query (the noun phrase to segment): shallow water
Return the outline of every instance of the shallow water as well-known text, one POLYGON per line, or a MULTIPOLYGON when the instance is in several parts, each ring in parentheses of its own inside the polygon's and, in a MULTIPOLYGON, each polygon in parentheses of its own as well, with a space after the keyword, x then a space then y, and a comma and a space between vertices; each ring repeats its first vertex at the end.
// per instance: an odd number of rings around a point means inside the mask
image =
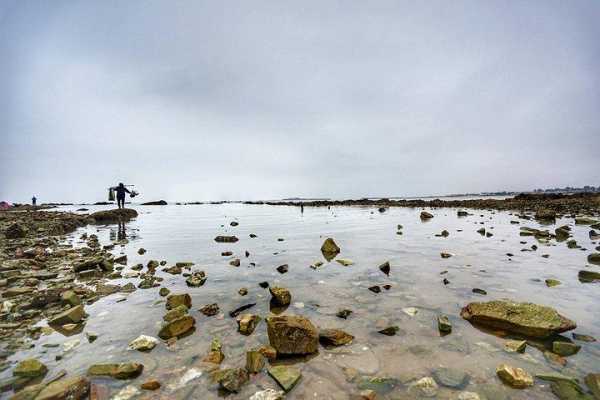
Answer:
MULTIPOLYGON (((519 237, 520 226, 539 227, 538 222, 523 220, 507 212, 473 211, 471 216, 458 218, 455 209, 430 210, 436 216, 426 223, 419 220, 420 209, 392 208, 382 214, 372 207, 305 208, 302 214, 297 207, 225 204, 177 206, 133 206, 141 215, 124 227, 129 244, 115 247, 114 254, 128 254, 127 272, 134 264, 157 260, 195 262, 193 270, 204 270, 209 278, 201 288, 187 288, 184 277, 156 271, 172 293, 190 293, 193 305, 191 313, 196 319, 196 332, 178 341, 174 350, 161 343, 150 354, 126 350, 128 343, 142 333, 156 337, 165 308, 157 288, 108 296, 85 308, 89 316, 83 333, 67 337, 57 333, 42 337, 31 350, 14 355, 13 360, 36 356, 50 368, 49 376, 63 368, 70 373, 84 373, 89 365, 100 362, 137 361, 145 364, 144 374, 132 381, 93 380, 109 386, 112 394, 155 377, 164 385, 157 393, 139 393, 139 398, 170 398, 211 399, 223 396, 205 373, 197 377, 195 368, 206 354, 212 337, 220 337, 226 358, 221 367, 243 367, 246 349, 268 342, 264 321, 250 337, 237 333, 237 323, 227 313, 243 304, 258 303, 248 312, 269 316, 269 292, 257 285, 263 281, 290 288, 293 303, 284 313, 304 315, 320 328, 341 328, 355 336, 354 344, 334 349, 320 348, 318 355, 306 360, 285 360, 301 369, 303 376, 299 384, 287 395, 287 399, 345 399, 359 392, 357 381, 349 382, 345 366, 357 369, 358 375, 394 378, 394 386, 380 392, 378 398, 408 399, 410 382, 432 374, 440 366, 453 367, 469 373, 469 382, 462 390, 440 387, 436 398, 456 399, 461 390, 486 394, 490 398, 537 399, 552 398, 548 383, 536 380, 535 387, 521 391, 508 388, 496 378, 495 369, 502 361, 534 373, 554 371, 539 349, 529 345, 525 354, 503 352, 504 338, 481 331, 459 317, 460 309, 469 302, 506 298, 552 306, 579 325, 575 332, 600 337, 597 306, 600 302, 600 284, 580 284, 576 274, 586 266, 586 256, 597 246, 588 237, 589 226, 575 226, 572 219, 558 220, 555 226, 571 224, 573 237, 586 251, 567 248, 565 242, 544 244, 531 237, 519 237), (351 259, 355 264, 347 267, 332 261, 315 270, 308 266, 324 258, 319 249, 326 237, 333 237, 342 250, 338 258, 351 259), (448 315, 453 325, 453 333, 442 338, 437 329, 436 316, 441 313, 448 315), (197 311, 201 306, 216 302, 221 307, 222 317, 206 317, 197 311), (375 332, 389 325, 399 325, 401 333, 389 338, 375 332), (214 242, 215 235, 234 234, 241 240, 233 244, 214 242), (392 284, 391 290, 376 294, 366 288, 376 284, 392 284), (389 260, 392 266, 389 278, 380 272, 377 265, 389 260), (340 307, 354 310, 346 321, 335 316, 340 307), (563 285, 549 289, 544 285, 547 278, 559 279, 563 285), (488 239, 475 231, 483 226, 495 235, 488 239), (84 332, 96 332, 100 338, 89 344, 84 332), (290 272, 279 275, 275 267, 288 263, 290 272), (487 290, 487 297, 472 293, 473 287, 487 290), (228 264, 236 257, 243 261, 239 269, 228 264), (249 295, 242 297, 237 293, 240 287, 248 287, 249 295), (412 317, 402 309, 414 307, 419 311, 412 317), (64 354, 65 345, 78 343, 75 348, 64 354), (449 237, 436 237, 444 228, 450 232, 449 237), (536 243, 537 251, 520 251, 536 243), (453 254, 451 258, 441 259, 441 251, 453 254), (233 257, 220 256, 226 250, 235 252, 233 257), (141 246, 148 251, 143 256, 136 253, 141 246), (403 224, 402 235, 397 235, 397 224, 403 224), (236 228, 228 225, 233 220, 240 222, 236 228), (54 359, 64 353, 60 362, 54 359)), ((600 344, 578 342, 583 348, 559 372, 580 378, 590 372, 600 372, 600 344)), ((78 238, 84 231, 97 234, 103 246, 118 238, 117 226, 84 227, 68 237, 71 244, 84 245, 78 238)), ((255 375, 235 398, 247 398, 258 390, 278 387, 266 373, 255 375)), ((109 283, 138 283, 140 279, 118 279, 109 283)), ((90 212, 104 207, 92 206, 90 212)))

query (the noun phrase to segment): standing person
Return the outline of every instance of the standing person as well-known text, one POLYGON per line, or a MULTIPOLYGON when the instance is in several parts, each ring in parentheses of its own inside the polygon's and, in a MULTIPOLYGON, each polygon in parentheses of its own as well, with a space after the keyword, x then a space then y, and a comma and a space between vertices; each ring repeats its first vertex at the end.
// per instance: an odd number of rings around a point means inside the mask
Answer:
POLYGON ((113 188, 116 192, 116 196, 119 209, 124 208, 125 200, 125 193, 131 193, 124 185, 123 183, 119 183, 119 185, 113 188))
POLYGON ((32 198, 32 205, 35 206, 36 206, 37 200, 36 196, 34 195, 32 198))

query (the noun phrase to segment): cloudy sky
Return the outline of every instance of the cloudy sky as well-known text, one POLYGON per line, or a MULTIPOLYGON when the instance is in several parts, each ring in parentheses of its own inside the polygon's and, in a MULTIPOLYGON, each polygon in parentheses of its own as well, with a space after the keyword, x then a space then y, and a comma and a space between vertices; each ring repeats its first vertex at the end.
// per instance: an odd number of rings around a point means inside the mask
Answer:
POLYGON ((600 183, 600 1, 481 1, 151 1, 50 1, 4 0, 0 4, 0 200, 25 201, 35 193, 41 201, 104 201, 107 187, 120 181, 135 184, 145 200, 271 199, 291 196, 350 197, 440 194, 600 183))

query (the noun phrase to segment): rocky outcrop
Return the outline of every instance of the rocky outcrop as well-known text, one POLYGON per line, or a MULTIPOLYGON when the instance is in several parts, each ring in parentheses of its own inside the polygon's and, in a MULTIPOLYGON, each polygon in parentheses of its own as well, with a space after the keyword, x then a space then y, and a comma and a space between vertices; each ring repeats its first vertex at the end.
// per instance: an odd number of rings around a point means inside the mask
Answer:
POLYGON ((576 323, 561 315, 552 308, 531 303, 521 303, 510 301, 497 300, 488 302, 478 302, 470 303, 462 309, 461 316, 472 323, 521 334, 526 336, 543 338, 547 337, 576 328, 576 323))
POLYGON ((96 223, 101 224, 109 224, 121 222, 125 222, 137 217, 138 213, 133 209, 124 208, 122 209, 116 209, 99 211, 91 214, 90 216, 96 223))
POLYGON ((288 315, 270 317, 266 319, 268 336, 271 346, 275 348, 278 354, 287 355, 297 355, 308 354, 316 352, 318 348, 318 332, 314 325, 306 318, 300 316, 288 315))

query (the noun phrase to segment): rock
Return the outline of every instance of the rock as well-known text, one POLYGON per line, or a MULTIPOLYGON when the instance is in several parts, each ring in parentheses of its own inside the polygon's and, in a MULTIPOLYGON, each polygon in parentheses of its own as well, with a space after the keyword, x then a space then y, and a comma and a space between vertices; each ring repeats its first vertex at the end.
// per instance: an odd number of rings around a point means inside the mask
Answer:
POLYGON ((88 375, 93 376, 109 376, 116 379, 130 379, 135 378, 141 374, 144 368, 142 364, 136 363, 110 363, 106 364, 95 364, 89 367, 88 371, 88 375))
POLYGON ((258 315, 252 314, 243 314, 237 317, 238 329, 239 332, 244 335, 248 335, 252 334, 261 319, 258 315))
POLYGON ((61 294, 61 299, 63 303, 73 307, 81 304, 81 300, 73 290, 67 290, 61 294))
POLYGON ((558 399, 563 400, 593 400, 593 397, 590 395, 585 393, 581 387, 576 383, 561 380, 561 381, 552 382, 550 386, 552 392, 558 399))
POLYGON ((31 378, 35 378, 43 376, 48 372, 48 368, 42 363, 36 359, 30 358, 32 359, 26 359, 18 363, 16 367, 13 371, 13 376, 31 378))
POLYGON ((527 341, 523 340, 507 340, 504 345, 504 347, 505 351, 509 352, 513 352, 524 353, 525 350, 527 345, 527 341))
POLYGON ((319 331, 319 340, 323 345, 334 346, 340 346, 352 343, 354 336, 347 333, 341 330, 337 329, 323 329, 319 331))
POLYGON ((336 316, 343 319, 347 319, 352 313, 352 310, 346 309, 340 309, 336 314, 336 316))
POLYGON ((427 220, 433 218, 434 216, 430 213, 426 211, 422 211, 420 214, 420 219, 423 220, 427 220))
POLYGON ((72 377, 61 379, 58 378, 50 382, 29 386, 19 392, 10 399, 12 400, 82 400, 87 399, 90 391, 90 383, 85 377, 79 376, 72 377))
POLYGON ((96 223, 108 224, 113 223, 129 221, 129 220, 138 216, 138 212, 132 209, 125 208, 121 209, 104 210, 92 213, 90 216, 96 223))
POLYGON ((281 274, 287 273, 289 268, 287 264, 284 264, 277 267, 276 270, 281 274))
POLYGON ((213 316, 218 314, 220 309, 217 303, 212 303, 214 304, 208 304, 199 309, 200 312, 206 316, 213 316))
POLYGON ((238 241, 239 239, 235 236, 218 236, 213 239, 217 242, 222 243, 234 243, 238 241))
POLYGON ((338 259, 335 261, 344 266, 350 266, 354 264, 355 263, 351 260, 347 259, 338 259))
POLYGON ((558 280, 554 279, 546 279, 545 282, 547 287, 554 287, 559 285, 562 283, 558 280))
POLYGON ((433 371, 433 376, 437 383, 443 386, 449 387, 457 389, 461 389, 467 385, 469 381, 469 376, 463 371, 457 369, 451 368, 445 368, 441 367, 443 368, 438 368, 433 371))
POLYGON ((389 261, 386 261, 386 262, 380 265, 379 267, 380 271, 384 273, 385 275, 389 276, 391 267, 389 261))
POLYGON ((595 399, 600 400, 600 373, 591 373, 587 375, 586 374, 585 380, 584 380, 586 384, 595 397, 595 399))
POLYGON ((2 296, 4 298, 10 298, 28 294, 33 293, 34 289, 30 287, 17 287, 13 288, 9 288, 3 291, 2 296))
POLYGON ((478 393, 464 391, 459 393, 456 399, 459 400, 481 400, 481 398, 478 393))
POLYGON ((321 247, 321 251, 324 257, 327 261, 331 261, 334 258, 340 253, 340 249, 332 238, 327 238, 324 242, 321 247))
POLYGON ((359 394, 361 400, 375 400, 377 396, 377 393, 373 390, 368 389, 366 390, 362 390, 359 394))
POLYGON ((160 330, 158 335, 161 339, 166 340, 174 337, 178 337, 183 335, 194 328, 195 324, 195 319, 191 316, 187 315, 171 321, 162 326, 160 330))
POLYGON ((574 384, 578 384, 578 380, 575 378, 567 376, 557 373, 543 373, 541 374, 537 374, 536 373, 535 378, 546 381, 553 382, 565 381, 574 384))
POLYGON ((246 296, 248 293, 248 289, 244 287, 243 287, 238 290, 238 294, 242 296, 246 296))
POLYGON ((438 330, 442 333, 451 333, 452 329, 452 326, 447 316, 443 315, 439 315, 437 319, 438 325, 438 330))
POLYGON ((233 260, 229 263, 231 266, 238 267, 241 265, 241 262, 239 258, 237 258, 233 260))
POLYGON ((581 346, 570 342, 562 341, 554 341, 552 345, 552 350, 554 353, 564 357, 573 355, 579 352, 581 346))
POLYGON ((536 211, 534 219, 538 220, 545 221, 552 221, 556 219, 556 213, 554 210, 541 208, 536 211))
POLYGON ((259 346, 258 350, 264 357, 271 361, 274 361, 277 357, 277 352, 275 348, 269 345, 264 345, 260 347, 259 346))
POLYGON ((578 217, 576 218, 575 219, 575 223, 579 225, 593 225, 598 223, 598 221, 592 218, 588 217, 578 217))
POLYGON ((379 331, 377 332, 379 333, 388 336, 394 336, 399 331, 399 327, 397 326, 392 326, 388 327, 379 331))
POLYGON ((153 206, 157 205, 159 206, 163 206, 169 204, 164 200, 159 200, 157 201, 153 201, 142 203, 139 205, 146 206, 153 206))
POLYGON ((302 376, 300 371, 296 368, 288 366, 281 365, 279 366, 274 366, 268 369, 269 374, 279 385, 286 393, 293 389, 302 376))
POLYGON ((448 258, 452 257, 452 254, 445 252, 441 252, 440 254, 441 258, 447 259, 448 258))
POLYGON ((533 386, 533 379, 531 375, 522 369, 513 367, 506 364, 502 364, 497 367, 496 372, 497 376, 506 384, 514 388, 521 389, 531 386, 533 386))
POLYGON ((139 248, 137 252, 140 255, 142 255, 146 253, 146 249, 142 248, 139 248))
POLYGON ((578 278, 580 282, 585 283, 589 283, 600 280, 600 272, 581 270, 578 274, 578 278))
POLYGON ((190 309, 192 304, 190 295, 186 293, 187 294, 172 294, 167 297, 167 301, 166 306, 167 310, 170 310, 178 306, 183 304, 184 305, 189 309, 189 307, 190 309))
POLYGON ((501 300, 486 302, 478 302, 470 303, 462 309, 461 316, 465 319, 473 323, 521 334, 532 337, 544 338, 576 328, 576 324, 572 321, 561 315, 557 311, 552 308, 531 303, 519 303, 511 301, 501 300))
POLYGON ((170 290, 167 288, 163 287, 159 290, 159 294, 161 297, 165 297, 169 295, 170 294, 170 290))
POLYGON ((250 373, 258 373, 264 368, 265 362, 265 358, 261 352, 257 350, 249 350, 246 354, 246 370, 250 373))
POLYGON ((278 354, 288 355, 299 354, 309 354, 318 351, 318 334, 317 330, 309 320, 301 316, 287 315, 269 317, 266 319, 267 325, 267 330, 270 343, 276 350, 278 354))
POLYGON ((158 339, 150 336, 144 335, 140 335, 135 339, 131 342, 129 344, 128 348, 131 350, 145 351, 149 351, 153 349, 158 343, 158 339))
POLYGON ((280 306, 286 306, 290 304, 291 300, 291 295, 288 289, 281 287, 270 287, 269 290, 272 297, 271 301, 280 306))
POLYGON ((218 338, 214 338, 211 342, 209 353, 204 357, 203 361, 214 364, 220 364, 224 360, 225 356, 222 351, 222 346, 220 341, 218 338))
POLYGON ((265 390, 259 391, 255 393, 251 396, 249 400, 283 400, 283 391, 277 391, 273 389, 267 389, 265 390))
POLYGON ((153 379, 145 382, 139 387, 144 390, 148 390, 152 391, 157 390, 161 387, 161 385, 159 381, 153 379))
POLYGON ((207 279, 205 274, 204 271, 199 271, 192 273, 192 275, 187 278, 186 281, 187 286, 192 287, 199 287, 203 285, 207 279))
POLYGON ((465 217, 469 215, 467 211, 462 210, 458 210, 457 212, 457 216, 461 217, 465 217))
POLYGON ((76 324, 82 321, 85 316, 85 313, 83 305, 77 305, 79 306, 72 307, 56 316, 47 323, 50 325, 60 326, 71 323, 76 324))
POLYGON ((248 374, 246 370, 242 368, 232 368, 228 369, 224 369, 216 372, 214 376, 215 381, 219 383, 222 388, 230 392, 238 393, 241 388, 248 380, 248 374))
POLYGON ((372 291, 372 292, 377 294, 381 292, 381 290, 380 286, 376 285, 369 287, 368 290, 372 291))
POLYGON ((575 340, 591 343, 591 342, 595 342, 596 340, 593 336, 574 333, 572 335, 575 340))
POLYGON ((27 234, 27 229, 21 225, 17 223, 12 223, 5 231, 5 237, 8 239, 15 239, 24 238, 27 234))
POLYGON ((563 367, 566 365, 567 361, 565 358, 558 355, 550 351, 544 351, 543 354, 545 359, 550 363, 563 367))
POLYGON ((409 385, 409 392, 415 395, 425 397, 435 397, 438 390, 438 386, 433 378, 429 377, 424 377, 414 382, 409 385))
POLYGON ((587 259, 588 263, 593 264, 600 265, 600 253, 592 253, 588 255, 587 259))

